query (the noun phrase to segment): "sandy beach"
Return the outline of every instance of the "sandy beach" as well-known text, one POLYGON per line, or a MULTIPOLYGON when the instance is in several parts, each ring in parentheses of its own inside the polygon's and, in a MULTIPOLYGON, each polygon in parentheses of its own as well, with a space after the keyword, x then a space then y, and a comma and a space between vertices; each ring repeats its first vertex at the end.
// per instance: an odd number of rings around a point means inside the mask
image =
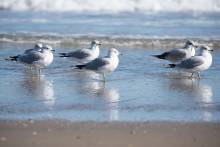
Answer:
POLYGON ((112 147, 124 147, 122 146, 133 147, 131 146, 137 147, 146 146, 157 147, 161 146, 166 147, 176 146, 181 147, 191 146, 196 147, 205 147, 209 146, 214 147, 220 147, 220 142, 219 138, 220 134, 220 123, 205 123, 207 122, 199 123, 193 122, 189 123, 177 122, 133 122, 105 122, 73 122, 57 120, 41 121, 35 121, 29 120, 27 121, 0 121, 0 146, 9 147, 15 146, 20 147, 30 147, 45 146, 49 147, 72 146, 82 147, 84 146, 97 147, 101 146, 112 147))

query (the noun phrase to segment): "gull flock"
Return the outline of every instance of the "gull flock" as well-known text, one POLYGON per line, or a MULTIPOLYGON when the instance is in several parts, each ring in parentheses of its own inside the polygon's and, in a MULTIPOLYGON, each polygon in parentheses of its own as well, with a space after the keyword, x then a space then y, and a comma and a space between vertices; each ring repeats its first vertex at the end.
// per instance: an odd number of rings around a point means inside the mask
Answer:
MULTIPOLYGON (((153 55, 154 57, 171 62, 171 64, 167 65, 171 68, 190 73, 192 75, 188 78, 193 78, 193 74, 197 74, 197 78, 201 78, 200 73, 201 72, 208 69, 212 64, 212 56, 210 51, 214 51, 211 48, 205 45, 201 45, 191 40, 187 40, 183 48, 171 50, 158 55, 153 55), (198 52, 196 51, 198 47, 198 52)), ((90 44, 90 47, 81 49, 74 51, 66 53, 59 53, 60 57, 71 58, 77 61, 80 64, 75 65, 75 69, 83 70, 91 70, 96 72, 102 74, 104 83, 106 80, 106 74, 112 73, 118 67, 119 61, 119 55, 121 54, 118 50, 114 48, 110 48, 107 55, 103 57, 99 57, 100 51, 101 42, 97 40, 93 40, 90 44)), ((23 54, 9 57, 6 60, 16 61, 24 64, 28 66, 32 69, 37 69, 38 73, 41 74, 41 69, 46 67, 52 64, 54 58, 53 53, 54 49, 49 45, 38 43, 33 47, 35 48, 25 50, 23 54)))

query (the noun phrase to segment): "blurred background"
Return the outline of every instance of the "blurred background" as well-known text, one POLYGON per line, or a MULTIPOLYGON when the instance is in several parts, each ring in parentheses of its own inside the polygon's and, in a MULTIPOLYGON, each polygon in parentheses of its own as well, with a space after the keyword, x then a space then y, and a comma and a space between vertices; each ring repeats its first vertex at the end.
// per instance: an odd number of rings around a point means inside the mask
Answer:
POLYGON ((218 46, 218 44, 214 41, 220 39, 220 0, 134 0, 56 0, 0 0, 0 41, 13 42, 25 42, 32 43, 37 41, 50 43, 51 44, 68 46, 85 44, 92 39, 97 38, 105 42, 106 45, 126 46, 127 47, 133 46, 148 47, 156 46, 157 47, 164 47, 177 44, 178 40, 181 39, 191 38, 199 40, 204 40, 208 43, 214 46, 218 46), (168 45, 167 41, 163 42, 164 39, 170 39, 168 45), (207 42, 212 40, 212 42, 207 42))
POLYGON ((69 11, 80 13, 92 12, 97 13, 107 13, 111 14, 116 13, 127 12, 136 13, 134 12, 145 13, 168 12, 188 12, 190 11, 194 13, 201 12, 220 12, 220 0, 153 0, 155 1, 149 0, 101 0, 103 1, 95 0, 1 0, 0 5, 1 10, 31 11, 39 11, 62 12, 71 12, 69 11))

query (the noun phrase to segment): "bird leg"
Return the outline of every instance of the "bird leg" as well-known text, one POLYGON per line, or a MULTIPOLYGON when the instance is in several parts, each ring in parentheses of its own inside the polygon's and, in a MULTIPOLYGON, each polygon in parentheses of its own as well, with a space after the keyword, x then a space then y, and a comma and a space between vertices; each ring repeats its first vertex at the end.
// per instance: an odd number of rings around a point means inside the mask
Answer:
POLYGON ((38 67, 37 70, 38 68, 38 76, 42 75, 41 74, 41 68, 38 67))
POLYGON ((31 71, 33 70, 33 66, 31 65, 28 66, 31 71))
POLYGON ((105 81, 105 73, 103 72, 102 76, 103 74, 103 81, 105 84, 106 79, 105 81))
POLYGON ((197 72, 197 75, 200 80, 201 78, 201 77, 199 72, 197 72))

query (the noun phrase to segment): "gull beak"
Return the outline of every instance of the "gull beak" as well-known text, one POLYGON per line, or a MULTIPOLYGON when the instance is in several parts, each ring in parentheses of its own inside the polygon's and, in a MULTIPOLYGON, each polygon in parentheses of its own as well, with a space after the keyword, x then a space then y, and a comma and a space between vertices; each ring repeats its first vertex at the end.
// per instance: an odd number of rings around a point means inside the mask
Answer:
POLYGON ((53 52, 55 52, 55 49, 50 50, 53 52))
POLYGON ((98 43, 98 45, 103 45, 100 43, 98 43))
POLYGON ((211 49, 212 50, 208 50, 212 52, 215 50, 211 49))

